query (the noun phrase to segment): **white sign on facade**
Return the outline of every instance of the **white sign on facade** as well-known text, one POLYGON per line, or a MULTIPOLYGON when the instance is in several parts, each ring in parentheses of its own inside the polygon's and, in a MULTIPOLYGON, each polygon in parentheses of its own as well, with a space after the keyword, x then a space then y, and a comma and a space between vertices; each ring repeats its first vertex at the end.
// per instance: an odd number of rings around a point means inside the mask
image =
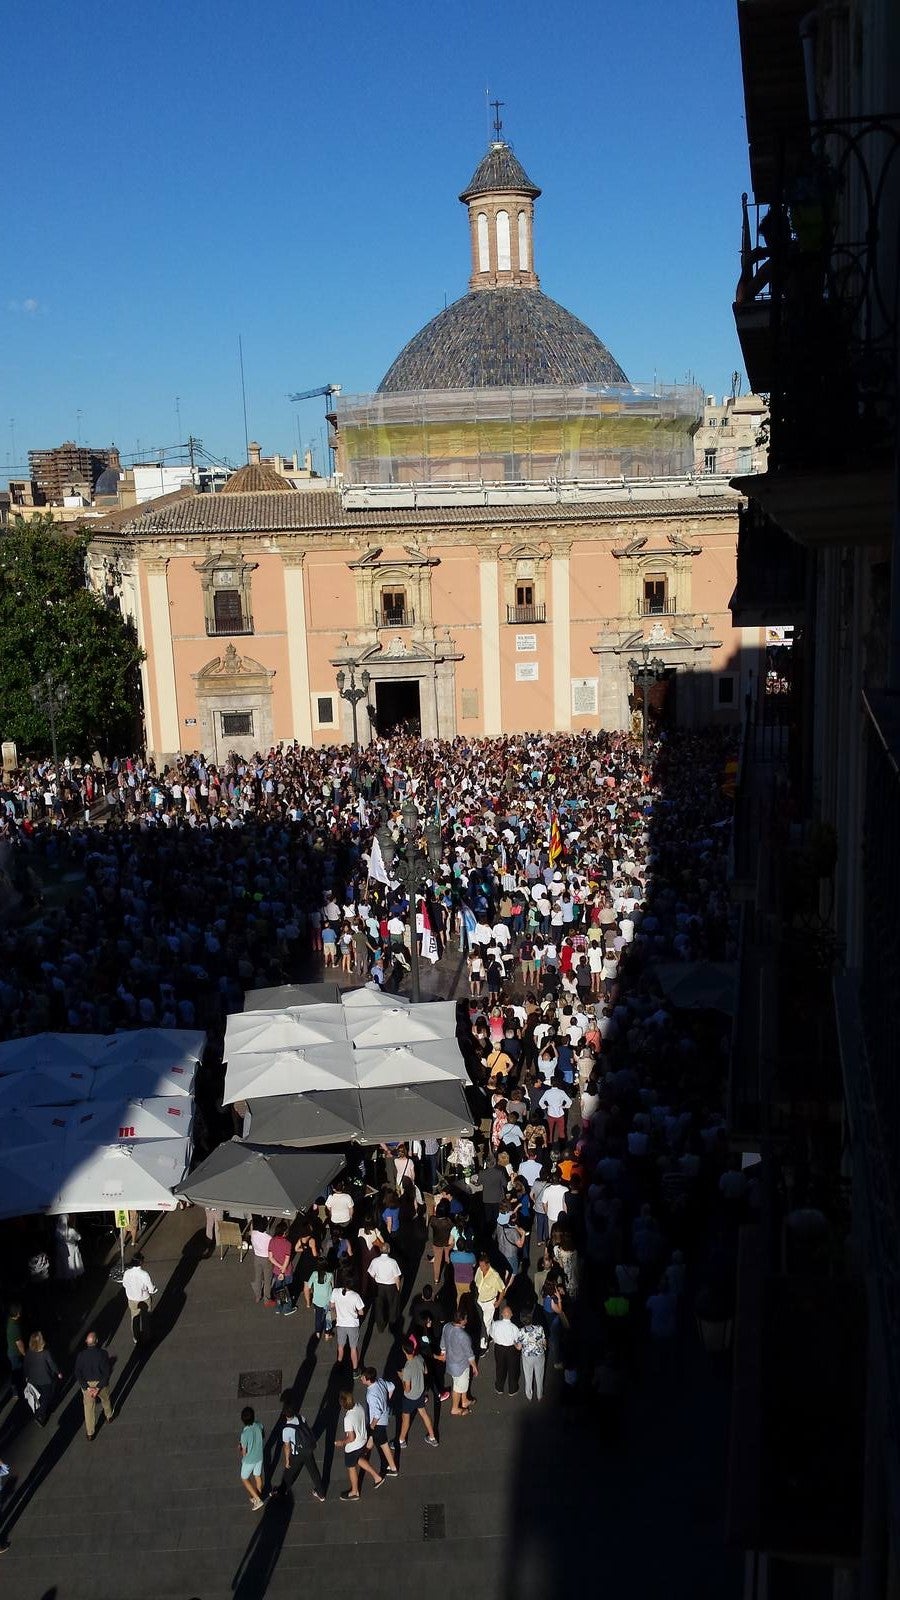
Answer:
POLYGON ((592 716, 597 714, 598 706, 598 688, 599 680, 595 678, 572 678, 571 683, 571 708, 573 716, 592 716))
POLYGON ((520 682, 529 681, 537 681, 539 677, 539 664, 536 662, 524 662, 515 664, 515 679, 520 682))
POLYGON ((537 635, 532 633, 518 634, 515 637, 515 648, 517 653, 522 653, 535 652, 537 648, 537 635))

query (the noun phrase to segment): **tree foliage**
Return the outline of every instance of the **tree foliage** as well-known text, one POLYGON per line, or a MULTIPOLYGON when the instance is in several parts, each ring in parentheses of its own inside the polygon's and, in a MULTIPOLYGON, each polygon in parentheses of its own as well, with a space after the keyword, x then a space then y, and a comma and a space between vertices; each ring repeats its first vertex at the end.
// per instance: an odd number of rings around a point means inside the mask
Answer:
POLYGON ((135 747, 139 740, 141 654, 133 626, 86 587, 85 566, 88 537, 82 532, 65 532, 48 516, 33 515, 28 521, 18 516, 0 540, 0 738, 16 740, 20 753, 46 754, 52 745, 47 707, 35 704, 30 688, 45 677, 60 694, 56 722, 59 753, 89 754, 96 748, 105 754, 135 747))

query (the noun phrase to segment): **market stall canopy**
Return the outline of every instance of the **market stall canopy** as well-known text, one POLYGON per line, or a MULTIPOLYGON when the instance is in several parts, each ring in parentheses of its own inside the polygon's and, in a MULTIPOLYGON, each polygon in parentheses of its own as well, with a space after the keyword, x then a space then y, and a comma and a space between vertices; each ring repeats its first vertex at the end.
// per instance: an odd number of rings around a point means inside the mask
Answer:
POLYGON ((327 1187, 344 1167, 344 1157, 324 1152, 314 1152, 270 1146, 264 1148, 234 1139, 220 1146, 177 1187, 177 1193, 199 1205, 221 1208, 227 1212, 245 1216, 255 1214, 291 1218, 308 1207, 327 1187))
POLYGON ((27 1107, 66 1106, 78 1103, 85 1097, 85 1086, 81 1084, 67 1088, 56 1078, 50 1076, 42 1070, 16 1072, 0 1079, 0 1114, 10 1110, 20 1111, 27 1107))
POLYGON ((193 1077, 191 1070, 201 1061, 206 1041, 206 1034, 198 1030, 144 1028, 119 1032, 104 1039, 105 1050, 95 1061, 94 1065, 132 1065, 147 1069, 161 1068, 167 1071, 177 1070, 193 1077))
POLYGON ((26 1148, 36 1141, 62 1141, 81 1107, 60 1107, 36 1105, 8 1111, 4 1109, 0 1115, 0 1150, 26 1148))
POLYGON ((447 1139, 473 1133, 473 1117, 460 1084, 455 1082, 437 1082, 390 1088, 364 1090, 360 1096, 363 1115, 363 1128, 360 1143, 371 1144, 429 1137, 447 1139))
POLYGON ((84 1142, 119 1144, 148 1139, 183 1139, 190 1137, 193 1117, 193 1101, 184 1095, 166 1097, 156 1096, 128 1101, 123 1103, 95 1101, 84 1107, 73 1107, 70 1116, 73 1137, 84 1142))
POLYGON ((655 975, 666 997, 678 1008, 716 1010, 732 1015, 735 1011, 737 963, 697 961, 684 963, 660 963, 655 968, 655 975))
POLYGON ((338 984, 333 982, 320 982, 250 990, 245 992, 243 1009, 244 1013, 324 1004, 338 1004, 341 992, 338 984))
POLYGON ((310 1005, 269 1012, 247 1012, 228 1016, 226 1024, 224 1056, 229 1064, 236 1055, 244 1053, 262 1054, 279 1051, 300 1050, 310 1046, 331 1044, 346 1041, 347 1036, 343 1013, 336 1005, 310 1005))
POLYGON ((299 1148, 350 1142, 359 1138, 363 1124, 360 1096, 354 1089, 336 1091, 279 1096, 250 1101, 243 1129, 244 1138, 263 1145, 277 1144, 299 1148))
POLYGON ((343 991, 340 996, 340 1002, 343 1007, 349 1010, 367 1009, 371 1011, 382 1009, 408 1009, 410 1002, 402 996, 385 993, 374 985, 343 991))
POLYGON ((4 1149, 0 1163, 0 1218, 20 1217, 46 1212, 63 1181, 65 1172, 64 1139, 59 1139, 4 1149))
POLYGON ((183 1179, 190 1159, 191 1143, 188 1138, 176 1139, 147 1139, 118 1147, 100 1146, 95 1148, 66 1140, 63 1146, 65 1173, 46 1209, 52 1213, 76 1213, 118 1209, 170 1211, 176 1209, 177 1203, 172 1191, 183 1179))
POLYGON ((445 1001, 413 1007, 362 1008, 346 1011, 347 1032, 358 1049, 382 1045, 414 1044, 455 1038, 457 1021, 455 1001, 445 1001))
POLYGON ((355 1054, 357 1078, 361 1090, 400 1085, 420 1084, 444 1080, 469 1081, 464 1059, 454 1038, 407 1045, 395 1045, 356 1049, 355 1054))
POLYGON ((126 1103, 132 1100, 162 1097, 188 1098, 192 1097, 197 1065, 195 1061, 185 1061, 167 1066, 122 1062, 98 1067, 93 1074, 90 1090, 90 1099, 97 1102, 121 1101, 126 1103))
POLYGON ((108 1038, 113 1036, 70 1034, 45 1032, 36 1035, 0 1042, 0 1074, 22 1071, 43 1070, 49 1066, 68 1066, 75 1068, 93 1065, 101 1058, 108 1038))
POLYGON ((333 1090, 356 1086, 355 1054, 345 1037, 342 1042, 314 1045, 304 1048, 285 1048, 256 1053, 235 1053, 228 1058, 223 1103, 314 1091, 333 1090))

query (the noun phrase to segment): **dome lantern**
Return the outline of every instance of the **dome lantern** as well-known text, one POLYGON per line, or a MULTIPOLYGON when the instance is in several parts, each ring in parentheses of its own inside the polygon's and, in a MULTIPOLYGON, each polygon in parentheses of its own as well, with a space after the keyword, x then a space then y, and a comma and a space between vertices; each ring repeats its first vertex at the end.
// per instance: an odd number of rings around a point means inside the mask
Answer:
POLYGON ((533 246, 533 204, 542 192, 528 176, 507 142, 501 137, 500 102, 495 102, 494 138, 468 185, 459 196, 469 212, 472 270, 469 282, 470 291, 502 287, 539 288, 539 279, 534 269, 533 246))

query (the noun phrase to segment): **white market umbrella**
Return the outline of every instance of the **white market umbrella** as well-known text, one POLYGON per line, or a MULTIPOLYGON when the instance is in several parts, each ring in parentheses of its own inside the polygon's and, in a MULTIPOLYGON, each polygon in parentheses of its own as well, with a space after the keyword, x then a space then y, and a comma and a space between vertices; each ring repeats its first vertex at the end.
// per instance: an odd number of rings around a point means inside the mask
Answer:
POLYGON ((349 1011, 366 1010, 373 1011, 381 1009, 409 1009, 410 1000, 398 995, 387 994, 373 986, 344 991, 341 995, 341 1005, 349 1011))
POLYGON ((108 1066, 119 1065, 164 1068, 182 1067, 186 1070, 199 1064, 205 1047, 206 1034, 199 1030, 148 1028, 120 1031, 104 1041, 106 1048, 95 1064, 108 1066))
POLYGON ((191 1152, 191 1140, 153 1139, 127 1145, 91 1147, 82 1143, 66 1141, 64 1145, 65 1172, 47 1209, 51 1214, 69 1214, 118 1209, 167 1211, 177 1209, 177 1200, 172 1191, 185 1177, 191 1152))
POLYGON ((19 1217, 47 1212, 65 1176, 65 1140, 45 1141, 2 1151, 0 1162, 0 1218, 19 1217))
POLYGON ((371 1047, 421 1043, 439 1040, 454 1040, 456 1029, 456 1005, 453 1001, 405 1007, 392 1007, 375 1010, 365 1009, 347 1013, 347 1027, 350 1038, 358 1049, 371 1047))
POLYGON ((90 1100, 100 1103, 115 1101, 127 1103, 133 1100, 155 1097, 188 1097, 192 1095, 197 1066, 196 1062, 187 1060, 167 1066, 121 1062, 100 1067, 94 1072, 90 1100))
POLYGON ((312 1046, 327 1045, 345 1041, 347 1036, 344 1014, 337 1006, 326 1004, 285 1008, 270 1012, 260 1011, 232 1015, 227 1018, 224 1055, 229 1062, 238 1054, 261 1054, 291 1050, 301 1050, 312 1046))
POLYGON ((411 1045, 398 1045, 357 1049, 355 1053, 359 1087, 362 1091, 373 1088, 452 1080, 462 1082, 468 1081, 468 1074, 460 1050, 454 1038, 411 1045))
POLYGON ((294 1095, 311 1091, 337 1090, 356 1087, 354 1053, 347 1040, 343 1042, 310 1046, 303 1049, 285 1049, 261 1053, 239 1053, 229 1058, 226 1070, 223 1103, 281 1095, 294 1095))
POLYGON ((0 1042, 0 1074, 22 1071, 44 1071, 51 1067, 81 1069, 91 1066, 101 1059, 108 1036, 44 1032, 31 1036, 0 1042))
POLYGON ((81 1107, 32 1105, 13 1110, 0 1109, 0 1151, 25 1148, 37 1141, 62 1143, 81 1107))
POLYGON ((74 1105, 84 1099, 89 1091, 90 1084, 67 1085, 43 1071, 20 1071, 0 1079, 0 1116, 8 1109, 20 1111, 26 1107, 74 1105))
POLYGON ((193 1118, 193 1102, 189 1097, 177 1096, 158 1096, 131 1100, 124 1103, 95 1101, 83 1108, 76 1107, 70 1117, 73 1137, 81 1142, 112 1145, 150 1139, 184 1139, 190 1137, 193 1118))

